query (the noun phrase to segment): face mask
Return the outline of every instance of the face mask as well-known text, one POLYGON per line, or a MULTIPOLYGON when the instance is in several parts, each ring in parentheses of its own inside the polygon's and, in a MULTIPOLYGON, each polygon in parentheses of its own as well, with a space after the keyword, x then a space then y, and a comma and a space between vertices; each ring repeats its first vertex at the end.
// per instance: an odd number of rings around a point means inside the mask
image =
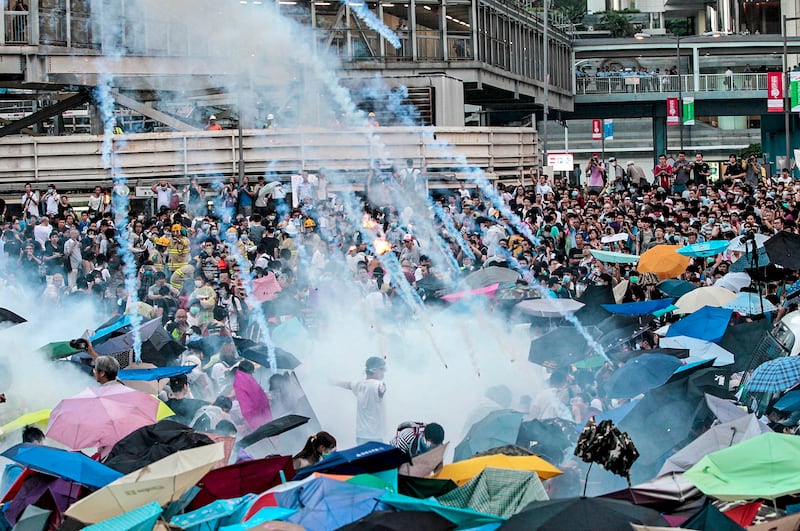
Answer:
POLYGON ((218 234, 218 230, 212 230, 211 233, 212 236, 217 236, 218 234))
POLYGON ((633 188, 629 188, 629 192, 632 194, 635 193, 635 189, 633 188))
POLYGON ((199 288, 203 286, 203 282, 200 280, 196 280, 195 283, 195 287, 199 288))
POLYGON ((195 306, 190 308, 190 313, 194 316, 198 315, 200 311, 200 308, 195 306))
POLYGON ((277 218, 273 215, 268 216, 268 218, 271 222, 272 221, 276 219, 277 218))
POLYGON ((202 230, 205 232, 209 230, 210 226, 210 225, 206 223, 207 224, 202 224, 202 230))
POLYGON ((565 275, 562 280, 562 282, 564 285, 568 285, 569 284, 571 280, 569 276, 565 275))

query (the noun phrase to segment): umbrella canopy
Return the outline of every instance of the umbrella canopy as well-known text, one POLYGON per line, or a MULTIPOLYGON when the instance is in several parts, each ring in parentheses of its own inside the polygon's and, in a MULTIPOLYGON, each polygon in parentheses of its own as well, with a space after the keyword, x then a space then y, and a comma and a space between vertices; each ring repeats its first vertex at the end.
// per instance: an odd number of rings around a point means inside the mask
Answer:
POLYGON ((104 464, 124 474, 132 472, 162 459, 176 452, 189 449, 212 444, 213 442, 209 437, 173 420, 166 419, 154 424, 143 427, 133 432, 118 442, 112 449, 104 464))
POLYGON ((645 273, 650 272, 654 273, 662 280, 673 278, 678 276, 685 272, 689 264, 690 260, 688 256, 684 256, 676 252, 682 247, 675 245, 656 245, 656 246, 642 253, 637 268, 640 273, 645 273))
POLYGON ((665 383, 676 369, 682 365, 681 361, 675 357, 663 354, 642 354, 630 360, 613 373, 605 385, 606 393, 609 398, 632 398, 649 390, 665 383))
POLYGON ((729 323, 733 311, 730 309, 720 308, 709 306, 704 306, 695 312, 672 324, 665 337, 686 336, 702 340, 715 342, 721 340, 729 323))
POLYGON ((611 285, 598 285, 590 284, 585 290, 578 300, 586 305, 575 313, 575 317, 585 326, 597 325, 612 315, 601 306, 604 304, 613 304, 617 302, 614 290, 611 285))
POLYGON ((631 315, 635 316, 649 314, 667 307, 671 305, 676 300, 672 298, 659 299, 644 301, 619 304, 609 305, 603 305, 603 308, 614 314, 631 315))
POLYGON ((266 393, 258 382, 253 376, 242 371, 236 371, 234 377, 233 386, 242 415, 247 423, 252 428, 256 428, 272 420, 272 415, 269 400, 266 393))
POLYGON ((677 252, 683 256, 692 257, 713 257, 729 248, 729 244, 728 240, 710 240, 708 241, 686 245, 678 249, 677 252))
POLYGON ((573 326, 564 326, 555 329, 531 341, 528 361, 551 368, 564 367, 587 358, 588 341, 573 326))
MULTIPOLYGON (((161 324, 161 318, 159 317, 141 324, 139 328, 140 337, 142 342, 141 347, 141 361, 154 364, 158 366, 164 366, 173 360, 185 350, 184 346, 174 340, 166 331, 161 324)), ((134 331, 130 330, 118 336, 110 335, 96 342, 92 340, 95 351, 101 355, 112 355, 134 349, 134 331)))
POLYGON ((743 528, 737 524, 730 518, 724 514, 712 504, 707 504, 699 511, 681 525, 681 529, 694 529, 701 530, 712 529, 715 531, 743 531, 743 528))
POLYGON ((496 284, 501 284, 515 282, 521 278, 519 273, 506 267, 490 266, 478 270, 471 273, 464 278, 464 283, 472 289, 487 287, 496 284))
POLYGON ((565 299, 550 297, 526 300, 519 303, 515 306, 516 310, 527 315, 539 317, 562 317, 573 313, 581 309, 585 305, 582 302, 571 299, 565 299))
POLYGON ((694 290, 680 297, 674 304, 678 307, 680 313, 688 314, 696 311, 705 306, 721 307, 735 299, 735 294, 728 290, 715 286, 706 286, 694 290))
POLYGON ((729 271, 735 273, 754 272, 771 265, 772 263, 765 248, 761 247, 754 253, 750 251, 743 254, 729 267, 729 271))
POLYGON ((152 381, 171 378, 177 376, 190 373, 197 365, 190 364, 181 366, 161 367, 142 369, 123 369, 118 372, 118 379, 124 381, 152 381))
POLYGON ((793 356, 791 357, 783 357, 768 361, 758 366, 753 372, 744 385, 748 393, 761 392, 774 392, 784 391, 791 388, 800 383, 800 357, 793 356))
POLYGON ((61 443, 72 449, 97 448, 110 448, 123 438, 139 428, 155 423, 157 419, 160 401, 153 396, 116 383, 88 388, 79 394, 58 403, 51 413, 47 433, 48 437, 61 443))
POLYGON ((800 269, 800 235, 795 234, 787 231, 781 231, 764 242, 764 247, 770 259, 771 263, 776 264, 789 269, 800 269))
POLYGON ((411 510, 433 512, 449 520, 461 529, 470 529, 482 526, 489 526, 488 528, 493 529, 505 519, 489 514, 482 513, 468 509, 463 509, 444 505, 434 498, 418 499, 398 494, 387 492, 381 498, 381 502, 391 507, 404 512, 411 510))
POLYGON ((800 390, 795 390, 787 393, 780 398, 773 406, 774 409, 781 411, 800 411, 800 390))
POLYGON ((376 472, 398 468, 402 464, 410 461, 408 454, 391 445, 375 442, 368 442, 356 447, 331 453, 326 458, 314 465, 304 468, 297 474, 296 479, 301 479, 317 472, 323 472, 331 474, 341 474, 352 475, 376 472))
POLYGON ((155 523, 162 514, 162 510, 160 506, 157 502, 152 502, 128 512, 101 522, 83 528, 84 530, 95 531, 134 531, 154 529, 155 523))
POLYGON ((311 531, 335 529, 351 523, 375 511, 388 509, 387 505, 378 500, 386 491, 324 477, 317 477, 294 488, 274 494, 276 500, 281 507, 297 509, 297 512, 287 518, 288 521, 298 524, 311 531))
POLYGON ((714 425, 682 449, 668 458, 658 473, 659 476, 671 473, 683 473, 694 465, 704 456, 758 436, 762 433, 759 420, 753 415, 748 414, 728 422, 714 425))
POLYGON ((100 488, 121 477, 122 474, 78 452, 71 452, 47 446, 22 443, 14 446, 4 452, 0 455, 31 469, 69 481, 95 488, 100 488))
POLYGON ((0 427, 0 435, 8 434, 21 429, 29 425, 37 425, 41 427, 46 427, 48 421, 51 413, 51 409, 45 409, 25 414, 11 421, 0 427))
POLYGON ((690 355, 682 361, 689 365, 698 362, 714 359, 713 365, 718 367, 732 364, 735 360, 733 354, 712 342, 686 336, 678 335, 680 336, 665 337, 660 340, 659 344, 664 347, 678 349, 688 349, 690 355))
POLYGON ((741 235, 730 240, 727 250, 731 252, 745 252, 751 249, 754 241, 757 248, 763 248, 765 243, 769 238, 769 236, 761 233, 755 233, 752 240, 749 239, 747 235, 741 235))
POLYGON ((800 451, 800 438, 793 435, 773 433, 764 433, 759 436, 722 450, 708 454, 683 475, 705 494, 726 501, 730 501, 762 498, 771 499, 800 492, 800 463, 796 458, 800 451))
POLYGON ((692 291, 698 287, 688 281, 677 279, 668 279, 658 283, 656 287, 661 293, 669 297, 673 297, 675 298, 680 297, 692 291))
POLYGON ((65 514, 84 523, 94 523, 114 517, 154 501, 162 506, 177 499, 193 486, 220 460, 224 458, 224 446, 221 442, 211 445, 180 451, 132 473, 124 476, 72 505, 65 514))
POLYGON ((748 292, 739 292, 733 301, 726 303, 723 307, 731 310, 743 315, 758 315, 769 312, 776 311, 777 307, 772 302, 756 293, 748 292))
POLYGON ((61 359, 72 355, 81 352, 70 345, 70 341, 58 341, 54 342, 51 342, 37 349, 46 355, 51 360, 61 359))
POLYGON ((53 511, 40 508, 35 505, 28 505, 11 531, 45 531, 48 527, 47 523, 53 511))
POLYGON ((761 319, 728 327, 721 341, 719 341, 719 346, 732 353, 735 359, 734 365, 732 368, 735 372, 748 369, 754 353, 754 347, 759 344, 763 336, 770 330, 772 323, 767 319, 761 319))
MULTIPOLYGON (((200 350, 209 357, 218 353, 224 343, 228 343, 232 340, 240 356, 265 367, 270 367, 269 354, 269 347, 263 343, 259 343, 250 339, 242 338, 231 338, 219 336, 208 336, 189 342, 187 346, 193 349, 200 350)), ((294 355, 278 347, 273 347, 276 365, 278 370, 292 370, 299 366, 301 363, 294 355)))
POLYGON ((504 531, 532 531, 541 530, 576 531, 590 529, 594 531, 616 531, 630 528, 630 524, 642 524, 654 526, 667 526, 667 522, 655 510, 638 506, 622 501, 605 498, 568 498, 556 500, 533 502, 498 528, 504 531))
POLYGON ((250 434, 244 437, 239 441, 239 445, 243 448, 250 446, 266 438, 273 437, 281 434, 303 425, 309 422, 310 418, 305 416, 289 414, 273 420, 261 426, 250 434))
POLYGON ((752 279, 748 273, 744 272, 729 272, 713 284, 714 286, 723 288, 735 293, 737 293, 751 284, 752 279))
POLYGON ((640 258, 639 255, 628 254, 619 252, 596 250, 590 250, 591 254, 599 261, 607 263, 615 263, 632 264, 638 262, 640 258))
POLYGON ((558 420, 550 419, 544 420, 535 419, 521 423, 516 445, 522 448, 531 448, 535 447, 535 454, 538 455, 551 462, 560 462, 563 458, 565 450, 572 445, 562 426, 558 420))
POLYGON ((124 333, 126 328, 131 326, 133 322, 133 316, 129 314, 126 314, 116 317, 101 325, 90 338, 90 340, 93 344, 97 343, 98 344, 114 335, 120 335, 124 333))
POLYGON ((483 513, 490 514, 505 518, 509 518, 529 503, 549 499, 540 479, 536 473, 528 471, 503 469, 487 467, 471 480, 442 496, 438 497, 438 501, 444 505, 470 509, 483 513))
POLYGON ((421 454, 415 456, 411 462, 401 465, 398 470, 398 474, 409 477, 425 478, 431 475, 440 469, 443 463, 445 453, 449 445, 449 441, 421 454))
POLYGON ((542 479, 547 479, 562 474, 561 470, 537 456, 511 456, 500 454, 491 455, 472 458, 446 465, 436 475, 436 479, 449 479, 460 485, 464 484, 476 476, 487 467, 535 472, 542 479))
POLYGON ((282 290, 274 272, 268 270, 267 274, 262 277, 253 280, 252 285, 253 290, 252 293, 254 297, 258 302, 262 302, 274 300, 282 290))
POLYGON ((507 444, 516 444, 523 416, 522 412, 506 409, 493 411, 471 426, 466 436, 455 449, 454 460, 459 461, 470 458, 476 453, 507 444))
POLYGON ((283 479, 291 479, 294 475, 293 462, 291 456, 278 456, 246 461, 215 469, 207 473, 198 484, 200 491, 194 498, 189 507, 193 509, 201 507, 217 500, 239 497, 251 493, 261 493, 281 483, 283 479))
POLYGON ((370 514, 350 524, 341 527, 339 531, 404 531, 411 529, 422 531, 445 531, 455 529, 456 525, 436 513, 424 511, 379 511, 370 514))
MULTIPOLYGON (((194 510, 172 517, 169 522, 186 531, 203 531, 214 530, 225 524, 241 522, 253 496, 217 500, 194 510)), ((287 514, 293 514, 293 510, 287 514)))
POLYGON ((464 298, 479 296, 485 296, 492 297, 499 288, 501 284, 497 283, 486 287, 451 293, 443 296, 441 299, 454 303, 464 298))

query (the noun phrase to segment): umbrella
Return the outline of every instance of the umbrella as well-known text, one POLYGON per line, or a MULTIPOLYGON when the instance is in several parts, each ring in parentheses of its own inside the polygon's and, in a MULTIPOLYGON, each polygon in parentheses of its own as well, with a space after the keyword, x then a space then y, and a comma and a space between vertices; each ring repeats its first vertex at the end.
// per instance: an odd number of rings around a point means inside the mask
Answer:
MULTIPOLYGON (((253 496, 222 499, 213 501, 194 510, 172 517, 169 522, 183 530, 192 531, 205 531, 216 530, 222 525, 241 522, 253 496)), ((288 514, 293 514, 293 510, 288 514)))
POLYGON ((800 464, 796 458, 800 450, 800 438, 793 435, 773 433, 765 433, 725 449, 708 454, 683 475, 697 486, 704 494, 726 501, 730 501, 762 498, 771 499, 800 492, 800 464))
POLYGON ((642 354, 630 360, 614 372, 605 384, 606 394, 609 398, 632 398, 666 382, 674 371, 682 365, 681 361, 672 356, 661 354, 642 354))
POLYGON ((253 288, 252 294, 257 302, 261 303, 268 301, 274 300, 282 290, 281 286, 278 282, 274 272, 268 270, 267 274, 262 277, 253 280, 252 284, 253 288))
MULTIPOLYGON (((263 343, 259 343, 250 339, 234 337, 233 341, 239 355, 244 358, 266 367, 270 367, 269 354, 269 347, 263 343)), ((198 349, 211 356, 220 350, 221 344, 230 339, 217 336, 210 336, 189 343, 188 347, 198 349)), ((280 348, 274 347, 273 350, 277 367, 276 368, 280 370, 293 370, 298 367, 301 363, 294 355, 280 348)))
POLYGON ((505 518, 509 518, 529 503, 535 501, 547 500, 548 496, 537 473, 521 470, 516 470, 487 467, 472 479, 459 487, 437 498, 440 503, 449 506, 468 509, 505 518))
POLYGON ((551 368, 564 367, 586 358, 587 354, 588 340, 573 327, 566 326, 555 329, 531 341, 528 361, 551 368))
POLYGON ((256 428, 272 420, 272 416, 269 401, 265 392, 258 382, 253 376, 242 371, 236 371, 234 377, 233 386, 240 409, 243 417, 247 423, 252 428, 256 428))
POLYGON ((706 499, 697 488, 680 474, 667 474, 617 491, 604 494, 601 497, 626 501, 642 506, 648 507, 663 513, 671 513, 676 511, 685 512, 701 506, 706 499))
POLYGON ((137 429, 156 422, 160 401, 152 395, 131 389, 121 384, 114 383, 106 385, 88 388, 74 397, 62 400, 52 411, 47 431, 48 437, 61 443, 72 449, 97 448, 110 448, 120 440, 137 429))
MULTIPOLYGON (((139 328, 141 342, 141 361, 161 366, 167 365, 185 350, 184 346, 174 340, 161 325, 161 318, 158 317, 142 324, 139 328)), ((92 340, 95 351, 101 355, 112 355, 134 349, 135 339, 133 329, 120 335, 107 337, 95 343, 94 339, 92 340)))
POLYGON ((771 322, 767 319, 762 319, 751 322, 743 323, 733 326, 728 327, 719 345, 733 354, 735 359, 733 370, 738 371, 746 370, 749 366, 754 354, 754 346, 759 345, 763 336, 771 329, 771 322))
POLYGON ((473 289, 486 287, 495 284, 502 284, 515 282, 521 278, 519 273, 508 268, 495 266, 490 266, 478 270, 471 273, 464 278, 464 282, 469 288, 473 289))
POLYGON ((694 529, 701 530, 712 529, 715 531, 741 531, 745 530, 730 518, 724 514, 712 504, 708 503, 699 511, 681 525, 681 529, 694 529))
POLYGON ((654 510, 617 500, 605 498, 588 498, 580 497, 534 502, 530 504, 500 527, 499 530, 508 531, 534 531, 538 530, 579 531, 590 529, 594 531, 616 531, 630 528, 630 524, 642 524, 654 526, 667 526, 667 522, 654 510))
POLYGON ((765 248, 761 247, 757 249, 756 253, 751 252, 747 252, 741 255, 729 268, 729 272, 737 273, 741 273, 749 271, 753 272, 771 265, 772 263, 765 248))
POLYGON ((764 242, 764 247, 770 259, 771 263, 790 269, 800 269, 800 235, 795 234, 787 231, 781 231, 764 242))
POLYGON ((666 337, 685 336, 691 337, 702 340, 715 342, 721 340, 724 334, 732 315, 733 310, 708 306, 704 306, 693 313, 672 324, 666 334, 666 337))
POLYGON ((745 382, 744 387, 748 393, 761 392, 775 392, 784 391, 793 387, 800 382, 800 357, 793 356, 791 357, 783 357, 768 361, 760 365, 754 370, 749 379, 745 382))
POLYGON ((796 411, 800 411, 800 390, 793 390, 782 396, 773 406, 773 408, 779 411, 788 411, 792 412, 796 411))
POLYGON ((319 477, 289 490, 274 493, 276 501, 282 507, 298 510, 286 520, 298 524, 311 531, 335 529, 351 523, 375 511, 389 509, 380 499, 386 491, 324 477, 319 477))
POLYGON ((51 342, 37 349, 46 355, 49 359, 54 360, 64 358, 83 351, 81 351, 76 349, 71 346, 69 341, 58 341, 54 342, 51 342))
POLYGON ((510 456, 502 454, 496 454, 472 458, 445 465, 434 477, 438 479, 449 479, 460 485, 465 483, 476 476, 487 467, 516 470, 525 470, 537 473, 542 480, 562 474, 562 471, 543 459, 535 455, 525 456, 510 456))
POLYGON ((632 264, 638 262, 640 258, 638 255, 629 254, 618 252, 595 250, 590 250, 591 254, 599 261, 607 263, 615 263, 632 264))
POLYGON ((326 458, 314 465, 304 468, 297 474, 296 479, 302 479, 317 472, 323 472, 331 474, 342 474, 351 475, 376 472, 398 468, 402 464, 410 461, 408 454, 392 446, 377 442, 368 442, 356 447, 331 453, 326 458))
POLYGON ((748 292, 739 292, 734 300, 724 305, 723 307, 730 309, 742 315, 757 315, 778 310, 772 302, 756 293, 748 292))
POLYGON ((692 313, 705 306, 721 307, 735 299, 735 294, 726 289, 715 286, 706 286, 694 290, 680 297, 675 304, 680 310, 680 312, 685 314, 692 313))
POLYGON ((44 531, 48 528, 47 524, 53 511, 41 508, 34 505, 28 505, 11 531, 44 531))
POLYGON ((222 442, 177 452, 152 464, 128 474, 86 497, 71 506, 66 515, 85 523, 95 523, 118 515, 154 501, 164 505, 179 498, 202 478, 220 459, 224 458, 224 450, 222 442))
POLYGON ((681 255, 676 252, 680 247, 676 245, 656 245, 656 246, 644 252, 641 256, 637 268, 640 273, 644 273, 651 272, 656 274, 660 280, 663 280, 676 277, 685 272, 689 264, 689 257, 681 255))
POLYGON ((51 447, 26 443, 22 443, 14 446, 4 452, 0 455, 36 471, 55 476, 65 480, 96 488, 102 487, 121 477, 122 474, 78 452, 71 452, 51 447))
POLYGON ((129 473, 160 460, 176 452, 189 449, 212 444, 213 442, 209 437, 173 420, 166 419, 154 424, 143 427, 133 432, 118 442, 113 448, 105 461, 106 465, 124 474, 129 473))
POLYGON ((492 297, 501 285, 497 283, 486 287, 457 292, 445 295, 441 298, 449 302, 457 302, 464 298, 479 296, 485 296, 492 297))
POLYGON ((147 369, 123 369, 118 372, 118 380, 129 381, 152 381, 171 378, 177 376, 190 373, 197 366, 190 363, 190 365, 151 368, 147 369))
POLYGON ((723 366, 732 364, 735 360, 733 354, 713 342, 680 335, 681 336, 664 337, 658 343, 663 347, 679 349, 688 349, 690 353, 689 357, 683 360, 687 364, 714 359, 714 366, 723 366))
POLYGON ((459 461, 469 458, 479 452, 507 444, 514 444, 517 440, 523 415, 521 412, 508 409, 491 412, 470 427, 466 436, 455 449, 454 460, 459 461))
POLYGON ((201 490, 192 501, 189 507, 195 510, 216 500, 243 496, 247 494, 264 492, 288 479, 294 476, 293 462, 291 456, 276 456, 242 462, 212 470, 206 474, 198 484, 201 490))
POLYGON ((160 506, 157 502, 152 502, 128 512, 90 526, 84 527, 84 531, 134 531, 154 529, 155 524, 163 512, 160 506))
POLYGON ((598 285, 590 284, 579 298, 578 300, 586 305, 574 314, 577 319, 585 326, 597 325, 610 317, 610 313, 601 307, 604 304, 613 304, 617 302, 615 297, 614 290, 611 285, 598 285))
POLYGON ((544 420, 534 419, 521 423, 516 445, 525 448, 532 448, 536 454, 551 462, 560 462, 563 458, 565 450, 572 445, 560 423, 552 419, 544 420))
POLYGON ((603 308, 614 314, 631 315, 643 315, 652 313, 670 306, 676 300, 671 297, 666 299, 660 299, 609 305, 603 305, 603 308))
POLYGON ((684 280, 674 279, 668 279, 658 283, 656 287, 660 292, 669 297, 680 297, 697 288, 694 284, 684 280))
POLYGON ((678 253, 684 256, 693 257, 712 257, 723 252, 728 248, 729 244, 728 240, 710 240, 708 241, 686 245, 676 250, 678 253))
POLYGON ((41 427, 45 427, 49 419, 51 413, 51 409, 45 409, 25 414, 7 423, 0 427, 0 435, 8 434, 21 429, 29 425, 38 425, 41 427))
POLYGON ((287 509, 279 507, 263 507, 256 513, 246 519, 243 523, 221 527, 219 531, 247 531, 261 526, 265 529, 271 529, 275 531, 282 529, 289 531, 302 531, 302 528, 296 527, 287 527, 296 525, 283 522, 277 522, 277 520, 285 519, 297 511, 293 509, 287 509), (268 522, 272 522, 269 526, 265 525, 268 522))
POLYGON ((393 508, 403 512, 410 511, 423 511, 435 513, 445 518, 461 529, 471 529, 485 526, 489 529, 494 529, 498 524, 504 522, 503 518, 494 515, 482 513, 468 509, 463 509, 444 505, 434 498, 418 499, 398 494, 387 492, 381 496, 381 502, 393 508))
POLYGON ((737 293, 751 284, 752 280, 749 274, 745 272, 729 272, 713 284, 714 286, 723 288, 735 293, 737 293))
POLYGON ((714 425, 686 446, 668 458, 659 471, 658 476, 671 473, 683 473, 699 461, 702 457, 711 453, 734 445, 761 435, 760 423, 754 415, 748 414, 728 422, 714 425))
POLYGON ((427 477, 439 470, 442 466, 444 459, 444 455, 449 445, 449 441, 414 457, 411 462, 401 465, 398 470, 398 474, 409 477, 417 477, 422 478, 427 477))
POLYGON ((516 310, 527 315, 539 317, 562 317, 580 310, 585 305, 582 302, 571 299, 565 299, 550 297, 526 300, 519 303, 515 306, 516 310))
POLYGON ((398 493, 420 499, 440 496, 458 487, 452 480, 440 480, 436 479, 405 476, 401 474, 398 477, 398 493))
POLYGON ((341 527, 339 531, 404 531, 411 529, 422 531, 445 531, 455 529, 456 525, 445 518, 433 512, 421 511, 403 511, 399 512, 389 511, 379 511, 370 514, 350 524, 341 527))
POLYGON ((753 240, 749 240, 748 235, 741 235, 730 240, 727 250, 731 252, 745 252, 752 249, 752 242, 755 241, 756 247, 759 248, 763 248, 765 243, 769 238, 770 236, 759 233, 755 233, 753 236, 753 240))
POLYGON ((304 416, 289 414, 273 420, 263 425, 248 435, 244 437, 239 441, 239 445, 243 448, 250 446, 266 438, 273 437, 303 425, 309 422, 310 418, 304 416))
POLYGON ((69 505, 80 497, 85 488, 81 485, 48 475, 40 474, 30 470, 26 469, 3 499, 11 502, 4 505, 3 515, 10 525, 15 525, 22 516, 26 508, 32 505, 53 510, 56 514, 53 519, 61 518, 61 514, 69 505))
POLYGON ((124 333, 123 329, 130 327, 133 323, 133 316, 129 314, 125 314, 121 316, 116 317, 101 325, 90 338, 90 340, 93 344, 101 342, 109 338, 113 335, 120 335, 124 333))

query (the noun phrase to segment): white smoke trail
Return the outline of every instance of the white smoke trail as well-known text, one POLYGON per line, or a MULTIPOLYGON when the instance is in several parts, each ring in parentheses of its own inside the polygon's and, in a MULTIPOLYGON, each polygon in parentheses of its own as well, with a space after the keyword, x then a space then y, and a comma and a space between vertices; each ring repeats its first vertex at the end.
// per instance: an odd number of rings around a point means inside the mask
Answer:
POLYGON ((395 49, 399 49, 401 45, 399 37, 374 14, 363 0, 340 0, 343 4, 348 5, 355 14, 370 27, 390 43, 395 49))

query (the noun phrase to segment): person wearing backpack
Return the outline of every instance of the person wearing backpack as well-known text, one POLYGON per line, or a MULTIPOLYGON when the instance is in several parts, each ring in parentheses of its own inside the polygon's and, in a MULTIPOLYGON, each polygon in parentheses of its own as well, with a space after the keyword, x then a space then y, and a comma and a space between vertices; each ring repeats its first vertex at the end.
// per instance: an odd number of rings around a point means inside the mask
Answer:
POLYGON ((398 426, 396 434, 389 444, 407 453, 412 458, 431 450, 439 446, 443 443, 445 434, 442 426, 437 423, 404 422, 398 426))

